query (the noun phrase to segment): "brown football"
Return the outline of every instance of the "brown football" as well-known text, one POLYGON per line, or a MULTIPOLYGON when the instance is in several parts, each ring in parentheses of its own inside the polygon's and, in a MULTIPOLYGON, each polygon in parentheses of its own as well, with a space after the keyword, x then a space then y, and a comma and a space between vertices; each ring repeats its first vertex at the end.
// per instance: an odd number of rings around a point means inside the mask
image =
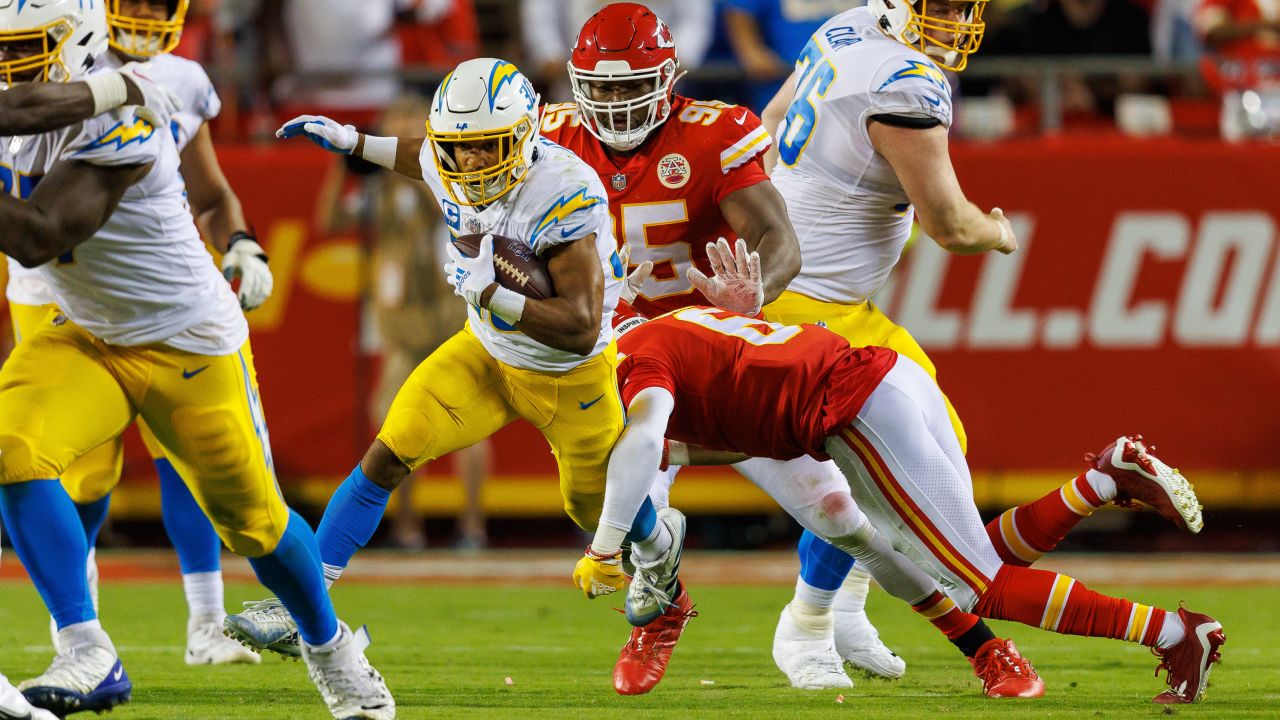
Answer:
MULTIPOLYGON (((495 277, 498 283, 503 287, 533 299, 545 299, 556 295, 547 264, 537 256, 529 246, 520 240, 493 235, 495 277)), ((481 240, 485 234, 468 234, 456 237, 453 242, 464 255, 471 257, 478 255, 481 240)))

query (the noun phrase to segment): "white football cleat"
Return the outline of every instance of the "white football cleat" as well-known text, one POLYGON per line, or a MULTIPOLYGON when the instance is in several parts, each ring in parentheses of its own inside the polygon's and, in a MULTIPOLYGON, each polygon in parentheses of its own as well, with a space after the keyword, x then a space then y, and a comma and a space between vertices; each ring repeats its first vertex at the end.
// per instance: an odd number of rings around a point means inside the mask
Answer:
POLYGON ((803 627, 796 621, 789 603, 782 611, 775 633, 773 648, 773 657, 776 665, 788 678, 792 687, 803 689, 829 689, 852 688, 854 683, 844 670, 842 658, 836 650, 833 637, 830 632, 814 632, 803 627))
POLYGON ((269 598, 262 601, 244 602, 244 612, 227 616, 223 622, 223 632, 227 637, 255 650, 269 650, 287 658, 298 659, 302 657, 296 623, 278 598, 269 598))
POLYGON ((359 718, 371 720, 393 720, 395 716, 395 702, 382 677, 370 664, 364 654, 364 649, 371 643, 366 627, 353 633, 345 623, 339 622, 340 638, 332 648, 319 649, 302 642, 301 650, 310 678, 320 691, 326 705, 334 717, 343 720, 359 718))
POLYGON ((843 610, 838 605, 833 608, 834 622, 834 639, 836 651, 845 662, 872 675, 887 679, 899 679, 905 674, 906 663, 880 640, 877 629, 871 624, 864 611, 843 610))
POLYGON ((82 711, 102 712, 128 702, 131 698, 132 684, 114 650, 93 643, 63 649, 43 674, 20 683, 19 688, 31 704, 48 710, 59 716, 82 711))
POLYGON ((674 596, 679 594, 679 587, 675 586, 674 592, 668 593, 664 588, 673 585, 679 570, 686 530, 686 520, 682 513, 674 508, 667 507, 657 511, 658 521, 666 525, 672 537, 672 545, 660 559, 647 565, 637 560, 633 550, 631 558, 635 568, 632 580, 628 588, 624 605, 624 613, 630 624, 636 627, 644 627, 664 614, 673 604, 674 596))
POLYGON ((44 709, 32 706, 26 699, 8 680, 4 675, 0 673, 0 719, 25 720, 57 720, 57 716, 44 709))
POLYGON ((244 663, 249 664, 259 664, 262 656, 223 634, 223 620, 225 616, 221 614, 211 614, 190 617, 187 627, 187 643, 184 662, 188 665, 212 665, 244 663))

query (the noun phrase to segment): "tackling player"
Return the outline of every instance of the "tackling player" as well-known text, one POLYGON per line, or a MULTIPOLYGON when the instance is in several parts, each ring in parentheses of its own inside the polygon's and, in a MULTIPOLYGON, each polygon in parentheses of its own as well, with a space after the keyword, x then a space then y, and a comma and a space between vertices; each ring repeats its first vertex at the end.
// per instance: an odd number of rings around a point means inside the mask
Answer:
MULTIPOLYGON (((781 160, 771 175, 786 202, 803 251, 802 270, 786 292, 764 309, 766 319, 787 324, 820 321, 854 345, 885 345, 909 357, 934 377, 935 367, 907 331, 893 323, 869 299, 886 281, 910 234, 913 217, 917 216, 925 232, 948 251, 964 254, 995 250, 1009 254, 1018 248, 1012 227, 998 208, 986 215, 964 197, 949 160, 946 134, 952 118, 950 87, 939 67, 961 70, 981 39, 984 1, 952 2, 929 0, 901 3, 872 0, 866 8, 851 9, 832 18, 813 35, 795 64, 797 68, 765 110, 765 126, 776 129, 777 146, 766 160, 766 168, 781 160)), ((824 641, 825 626, 813 620, 834 613, 835 643, 842 650, 847 607, 860 608, 866 596, 863 582, 848 556, 807 533, 801 542, 801 575, 789 613, 784 612, 775 637, 775 654, 786 654, 786 647, 824 641)), ((948 637, 970 658, 994 636, 972 616, 948 630, 948 637)), ((947 410, 963 450, 968 442, 962 425, 948 400, 947 410)))
MULTIPOLYGON (((0 251, 41 274, 60 310, 25 336, 0 370, 0 511, 14 547, 59 627, 57 655, 44 673, 19 685, 30 702, 60 714, 107 709, 128 701, 133 687, 93 607, 84 570, 89 549, 74 505, 58 480, 70 462, 117 436, 138 416, 147 422, 223 540, 234 551, 246 556, 262 581, 281 595, 300 620, 309 673, 335 717, 394 718, 394 701, 362 653, 368 637, 339 622, 324 587, 311 528, 285 505, 277 486, 244 317, 237 299, 211 262, 189 213, 178 174, 179 156, 173 135, 129 109, 115 110, 59 131, 0 139, 0 169, 19 197, 0 192, 0 251)), ((103 5, 67 0, 0 6, 0 72, 12 83, 78 78, 92 71, 109 42, 103 5)))
MULTIPOLYGON (((283 138, 304 136, 331 151, 356 155, 429 185, 453 235, 486 233, 476 258, 465 257, 451 244, 446 276, 468 305, 468 325, 421 363, 396 394, 378 438, 331 499, 317 532, 327 581, 335 582, 356 550, 368 542, 383 515, 391 492, 420 465, 485 438, 519 416, 539 428, 556 456, 565 511, 581 528, 594 531, 600 514, 609 455, 625 421, 613 375, 617 362, 610 321, 623 281, 623 265, 616 251, 605 192, 594 172, 570 151, 538 136, 538 98, 528 80, 509 62, 485 57, 461 63, 437 88, 427 122, 427 138, 368 136, 326 118, 305 115, 289 122, 276 134, 283 138), (537 301, 497 285, 491 234, 518 239, 547 264, 557 296, 537 301)), ((288 654, 292 629, 288 616, 271 600, 227 620, 238 635, 262 647, 288 654)), ((683 518, 658 518, 651 502, 643 504, 628 527, 641 557, 664 558, 683 526, 683 518)), ((575 580, 589 597, 620 590, 626 582, 617 556, 586 553, 575 570, 575 580)), ((628 613, 647 612, 628 597, 628 613)))
MULTIPOLYGON (((749 108, 713 101, 696 100, 676 94, 674 85, 682 74, 670 28, 643 4, 613 3, 598 11, 581 27, 568 66, 575 103, 548 105, 542 117, 542 134, 577 154, 593 167, 607 190, 619 247, 629 248, 629 263, 639 269, 628 282, 635 287, 634 307, 648 316, 691 305, 714 304, 753 316, 779 296, 800 267, 799 248, 782 200, 759 164, 772 140, 749 108), (720 237, 740 238, 762 258, 764 294, 757 297, 753 289, 724 286, 711 270, 706 247, 720 237)), ((663 603, 669 612, 654 623, 634 628, 615 669, 615 689, 626 694, 646 692, 659 681, 689 614, 687 592, 663 603)), ((852 686, 830 641, 826 647, 794 654, 781 664, 796 687, 852 686)), ((906 665, 882 644, 866 620, 861 642, 848 644, 847 655, 857 666, 887 678, 901 676, 906 665)), ((669 586, 670 579, 661 567, 638 562, 631 593, 669 586)), ((736 467, 746 477, 778 470, 772 464, 753 460, 736 467)), ((675 468, 657 482, 653 493, 663 507, 675 468)), ((612 543, 593 549, 608 554, 617 550, 612 543)))
MULTIPOLYGON (((619 383, 629 418, 610 465, 605 515, 597 534, 634 511, 645 498, 652 474, 675 450, 664 438, 684 444, 682 455, 696 461, 705 450, 760 454, 782 461, 805 455, 821 460, 833 459, 848 483, 830 483, 820 490, 785 482, 760 485, 807 528, 853 556, 888 591, 937 624, 968 610, 989 618, 1015 621, 1059 633, 1121 639, 1151 647, 1171 688, 1153 698, 1158 703, 1187 703, 1199 700, 1225 637, 1222 626, 1210 617, 1181 608, 1176 613, 1097 593, 1066 575, 1004 563, 989 538, 972 500, 971 479, 941 393, 932 377, 909 357, 882 347, 851 347, 844 338, 816 325, 781 325, 706 306, 686 308, 647 322, 639 316, 624 320, 625 306, 619 306, 619 383)), ((1120 438, 1088 471, 1137 497, 1165 498, 1157 507, 1169 519, 1198 524, 1199 506, 1188 482, 1130 438, 1120 438)), ((726 279, 759 283, 758 272, 746 272, 729 253, 721 262, 726 279)), ((1013 650, 1007 659, 1016 671, 1025 671, 1013 650)))
MULTIPOLYGON (((102 68, 120 67, 120 72, 140 67, 124 77, 156 83, 182 107, 163 123, 171 128, 182 160, 179 169, 193 216, 223 256, 223 270, 229 277, 240 277, 239 298, 245 310, 256 308, 269 296, 273 280, 263 252, 249 232, 238 199, 219 168, 207 124, 220 110, 220 102, 206 73, 197 63, 169 54, 178 43, 187 7, 187 0, 111 0, 106 7, 110 49, 101 59, 102 68), (149 60, 143 67, 125 63, 149 60)), ((185 663, 193 665, 259 661, 261 657, 222 635, 225 614, 220 559, 221 541, 160 446, 143 421, 137 425, 160 478, 162 520, 179 558, 189 609, 185 663)), ((120 477, 123 440, 116 438, 73 462, 60 479, 76 505, 88 539, 90 592, 97 607, 97 572, 94 549, 100 528, 107 518, 110 494, 120 477)), ((7 297, 18 343, 56 311, 52 291, 37 270, 28 270, 9 258, 7 297)), ((85 84, 98 88, 118 72, 92 75, 85 84)), ((72 86, 26 85, 19 89, 42 88, 48 95, 72 86)), ((42 131, 62 127, 75 121, 42 125, 42 131)))

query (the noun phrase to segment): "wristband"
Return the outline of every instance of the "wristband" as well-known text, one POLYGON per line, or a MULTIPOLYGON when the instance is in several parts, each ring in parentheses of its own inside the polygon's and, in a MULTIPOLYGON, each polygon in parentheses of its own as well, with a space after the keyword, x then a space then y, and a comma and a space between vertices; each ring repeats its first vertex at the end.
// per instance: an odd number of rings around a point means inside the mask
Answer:
MULTIPOLYGON (((620 544, 615 545, 615 550, 604 552, 595 550, 595 544, 594 542, 586 547, 584 554, 596 560, 604 560, 619 559, 621 555, 620 544)), ((626 536, 624 531, 623 535, 626 536)))
POLYGON ((670 451, 670 441, 664 437, 660 462, 658 470, 663 473, 669 469, 670 451))
POLYGON ((492 313, 513 326, 521 319, 527 298, 523 295, 507 289, 499 285, 495 290, 488 303, 488 308, 492 313))
POLYGON ((257 244, 256 237, 248 232, 243 230, 233 232, 228 240, 227 249, 228 253, 237 242, 246 241, 253 243, 257 250, 254 254, 259 257, 265 262, 269 262, 269 258, 263 249, 257 244))
POLYGON ((128 87, 122 75, 117 72, 95 74, 88 77, 84 81, 91 93, 94 103, 94 116, 124 105, 128 96, 128 87))
POLYGON ((667 452, 666 455, 668 464, 678 466, 685 466, 689 465, 689 451, 687 443, 679 441, 666 441, 667 452))
POLYGON ((389 137, 366 135, 361 155, 365 160, 389 169, 395 169, 398 143, 398 137, 389 137))

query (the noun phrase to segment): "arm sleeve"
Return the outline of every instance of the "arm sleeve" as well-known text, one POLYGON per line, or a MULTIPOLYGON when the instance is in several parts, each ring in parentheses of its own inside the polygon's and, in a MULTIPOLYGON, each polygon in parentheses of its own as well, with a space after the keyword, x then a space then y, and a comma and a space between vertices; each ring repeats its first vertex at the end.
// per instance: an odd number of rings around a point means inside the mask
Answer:
POLYGON ((668 421, 674 409, 674 396, 661 387, 649 387, 628 402, 628 422, 612 451, 609 462, 600 525, 629 531, 633 520, 648 494, 660 466, 664 436, 668 421))
POLYGON ((80 132, 63 150, 59 159, 81 161, 107 166, 139 165, 155 162, 159 157, 168 128, 158 129, 135 115, 132 108, 124 108, 91 118, 83 124, 80 132))
POLYGON ((657 358, 650 355, 640 357, 632 356, 623 361, 629 364, 620 391, 624 406, 628 406, 642 390, 655 387, 664 389, 674 397, 675 389, 672 372, 668 366, 657 358))
POLYGON ((728 195, 738 190, 769 179, 762 166, 763 155, 772 143, 772 139, 763 126, 758 116, 747 108, 738 106, 728 109, 715 124, 724 130, 720 142, 721 151, 719 157, 721 173, 715 194, 715 201, 719 203, 728 195))

